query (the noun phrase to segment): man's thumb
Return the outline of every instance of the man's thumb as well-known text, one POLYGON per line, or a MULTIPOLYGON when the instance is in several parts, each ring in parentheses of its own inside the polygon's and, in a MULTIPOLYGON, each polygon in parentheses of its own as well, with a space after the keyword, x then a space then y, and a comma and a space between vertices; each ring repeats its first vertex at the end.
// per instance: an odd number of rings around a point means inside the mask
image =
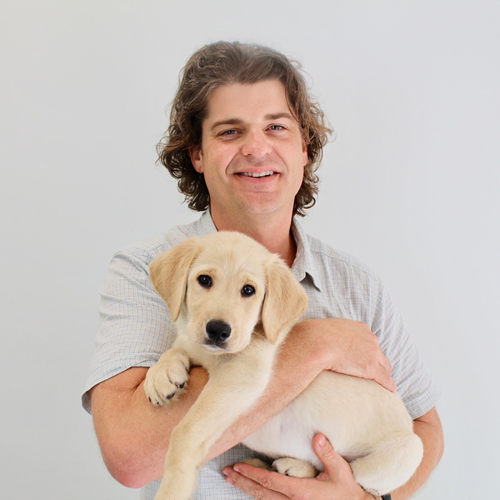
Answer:
POLYGON ((337 462, 340 457, 336 452, 331 444, 326 437, 322 434, 316 434, 313 439, 313 449, 315 453, 324 465, 324 471, 321 475, 325 474, 327 475, 335 470, 337 462))

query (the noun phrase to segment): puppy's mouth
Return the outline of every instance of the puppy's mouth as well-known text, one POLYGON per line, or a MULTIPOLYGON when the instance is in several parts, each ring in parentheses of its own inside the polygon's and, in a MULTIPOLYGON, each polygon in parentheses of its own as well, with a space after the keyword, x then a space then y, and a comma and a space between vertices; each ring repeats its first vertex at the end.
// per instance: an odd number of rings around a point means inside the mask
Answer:
POLYGON ((216 341, 209 339, 204 339, 203 341, 199 343, 200 345, 209 351, 213 353, 219 353, 228 352, 228 347, 227 342, 221 341, 216 341))

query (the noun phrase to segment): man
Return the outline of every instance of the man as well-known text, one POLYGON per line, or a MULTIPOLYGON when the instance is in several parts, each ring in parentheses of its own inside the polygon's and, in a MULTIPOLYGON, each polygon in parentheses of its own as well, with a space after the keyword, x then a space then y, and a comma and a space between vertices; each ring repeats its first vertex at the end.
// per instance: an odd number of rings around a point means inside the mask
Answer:
POLYGON ((320 108, 308 96, 304 80, 296 66, 280 53, 260 46, 221 42, 204 47, 189 59, 172 108, 170 127, 159 149, 161 161, 179 182, 179 189, 185 194, 191 208, 205 213, 192 225, 178 227, 154 239, 131 246, 115 255, 101 293, 101 322, 84 404, 92 412, 96 432, 106 465, 116 479, 129 487, 143 487, 142 498, 154 498, 171 432, 196 399, 208 378, 203 368, 191 369, 188 390, 175 403, 159 408, 152 406, 144 395, 143 383, 147 370, 172 343, 176 335, 167 309, 148 279, 148 265, 155 256, 191 235, 231 229, 248 234, 285 260, 311 299, 303 321, 293 329, 277 360, 270 385, 251 413, 241 417, 212 448, 207 463, 200 471, 197 498, 233 499, 248 498, 247 493, 258 498, 320 498, 357 500, 373 498, 354 482, 349 466, 320 434, 314 438, 314 448, 325 465, 325 472, 311 480, 284 477, 241 464, 222 469, 251 455, 239 442, 303 391, 323 369, 376 380, 390 390, 398 389, 415 422, 415 432, 421 437, 426 451, 423 462, 409 483, 391 494, 394 499, 407 498, 421 486, 441 458, 443 443, 440 421, 435 406, 438 394, 389 296, 381 282, 356 261, 305 235, 296 218, 315 202, 318 181, 315 174, 329 131, 320 108))

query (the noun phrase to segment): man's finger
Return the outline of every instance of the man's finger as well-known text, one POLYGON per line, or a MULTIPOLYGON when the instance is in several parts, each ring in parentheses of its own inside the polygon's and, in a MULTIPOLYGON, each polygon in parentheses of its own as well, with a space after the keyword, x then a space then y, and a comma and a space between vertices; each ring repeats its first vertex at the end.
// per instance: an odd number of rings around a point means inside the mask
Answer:
POLYGON ((392 392, 396 391, 397 387, 395 383, 390 374, 390 372, 385 371, 380 375, 379 379, 374 380, 387 389, 392 392))
POLYGON ((322 480, 334 477, 337 475, 339 467, 342 467, 343 458, 336 452, 331 444, 323 434, 318 434, 314 436, 312 445, 315 453, 324 465, 324 471, 318 477, 318 479, 322 480))
POLYGON ((324 470, 316 479, 320 481, 326 481, 336 483, 343 483, 347 480, 351 481, 353 480, 351 468, 349 464, 341 455, 336 452, 331 444, 325 436, 321 434, 316 434, 313 439, 313 450, 324 465, 324 470))
POLYGON ((297 478, 293 478, 246 464, 242 463, 238 463, 231 467, 226 467, 223 471, 229 482, 243 491, 257 498, 269 500, 280 500, 292 498, 293 493, 298 485, 296 484, 297 478))

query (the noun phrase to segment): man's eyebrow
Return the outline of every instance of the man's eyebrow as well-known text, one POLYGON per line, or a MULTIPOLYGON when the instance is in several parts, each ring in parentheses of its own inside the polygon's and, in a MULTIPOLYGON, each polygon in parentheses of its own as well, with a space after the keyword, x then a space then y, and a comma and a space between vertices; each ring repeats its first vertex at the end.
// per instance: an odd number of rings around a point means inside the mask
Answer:
POLYGON ((237 125, 242 123, 242 120, 237 118, 228 118, 230 119, 226 119, 218 121, 213 123, 210 129, 211 130, 212 130, 222 125, 237 125))
POLYGON ((283 118, 289 119, 291 120, 295 120, 291 113, 285 112, 280 112, 282 113, 270 114, 265 115, 265 120, 277 120, 283 118))
MULTIPOLYGON (((243 123, 243 120, 238 118, 229 118, 214 122, 209 129, 212 130, 220 126, 233 125, 239 125, 243 123)), ((293 120, 295 120, 292 114, 287 112, 282 112, 278 113, 272 113, 264 115, 264 120, 278 120, 283 118, 293 120)))

